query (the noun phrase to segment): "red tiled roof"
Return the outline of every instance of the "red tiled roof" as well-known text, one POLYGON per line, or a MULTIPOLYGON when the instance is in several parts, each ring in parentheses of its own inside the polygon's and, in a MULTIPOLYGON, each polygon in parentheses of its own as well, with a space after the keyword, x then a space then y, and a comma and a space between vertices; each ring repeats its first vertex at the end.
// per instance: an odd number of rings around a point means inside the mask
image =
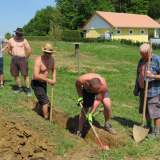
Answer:
POLYGON ((147 15, 131 14, 126 13, 122 13, 108 12, 96 11, 90 18, 86 23, 81 29, 83 30, 85 27, 94 16, 96 14, 100 17, 112 27, 121 27, 138 28, 160 28, 160 24, 151 18, 147 15))

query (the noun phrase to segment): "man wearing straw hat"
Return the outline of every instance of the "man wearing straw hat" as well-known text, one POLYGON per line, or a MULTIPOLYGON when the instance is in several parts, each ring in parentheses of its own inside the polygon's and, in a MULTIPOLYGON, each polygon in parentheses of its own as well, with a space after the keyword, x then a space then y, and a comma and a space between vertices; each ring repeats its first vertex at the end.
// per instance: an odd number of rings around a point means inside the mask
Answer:
POLYGON ((26 39, 25 39, 22 37, 24 33, 23 32, 22 28, 18 28, 16 29, 18 30, 14 31, 16 35, 13 38, 9 39, 9 43, 8 50, 9 54, 13 57, 12 58, 10 69, 11 75, 14 77, 17 84, 19 88, 17 88, 19 89, 13 92, 16 93, 20 93, 24 92, 24 90, 21 84, 21 81, 19 75, 19 70, 21 71, 21 75, 25 78, 24 79, 27 89, 27 95, 30 96, 31 96, 31 92, 29 84, 28 69, 28 64, 27 60, 31 52, 31 50, 29 44, 26 39), (27 51, 27 53, 25 53, 25 48, 27 51))
POLYGON ((149 78, 148 85, 147 95, 146 108, 146 112, 145 114, 147 123, 147 127, 150 128, 149 135, 148 133, 147 138, 150 138, 155 139, 159 137, 160 116, 160 56, 157 55, 152 52, 151 53, 150 70, 148 71, 147 72, 149 54, 150 50, 150 45, 146 43, 145 43, 140 46, 140 53, 142 57, 139 61, 137 69, 137 74, 135 86, 133 93, 137 97, 139 92, 140 94, 140 102, 139 113, 141 114, 143 113, 144 93, 145 84, 147 77, 149 78), (154 119, 154 131, 152 131, 152 119, 154 119))
POLYGON ((32 78, 31 85, 38 100, 37 109, 38 114, 41 115, 43 111, 44 118, 47 120, 49 120, 48 114, 48 110, 49 100, 47 94, 47 83, 54 85, 56 82, 56 75, 55 62, 53 57, 51 56, 53 52, 57 52, 52 50, 54 49, 53 48, 52 45, 47 43, 43 49, 42 47, 43 55, 38 57, 37 57, 34 63, 34 72, 32 78), (48 76, 49 76, 49 72, 50 70, 52 71, 52 75, 53 79, 49 79, 48 76))

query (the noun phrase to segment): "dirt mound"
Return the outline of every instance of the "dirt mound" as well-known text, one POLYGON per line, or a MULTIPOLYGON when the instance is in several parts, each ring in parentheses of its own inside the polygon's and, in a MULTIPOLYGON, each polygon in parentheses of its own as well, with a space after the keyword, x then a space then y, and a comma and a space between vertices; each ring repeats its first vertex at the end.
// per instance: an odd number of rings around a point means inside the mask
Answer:
POLYGON ((44 159, 44 154, 50 153, 50 154, 54 155, 53 148, 54 143, 49 143, 45 140, 40 138, 40 136, 33 133, 29 130, 24 130, 21 126, 16 124, 14 121, 10 121, 5 118, 0 118, 0 132, 1 130, 0 137, 0 160, 15 160, 28 159, 32 160, 37 159, 44 159))

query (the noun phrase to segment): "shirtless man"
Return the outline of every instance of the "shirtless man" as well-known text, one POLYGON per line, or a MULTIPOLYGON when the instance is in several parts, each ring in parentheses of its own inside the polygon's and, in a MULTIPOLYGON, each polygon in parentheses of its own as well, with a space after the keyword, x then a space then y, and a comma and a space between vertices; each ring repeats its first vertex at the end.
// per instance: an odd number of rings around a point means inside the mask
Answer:
POLYGON ((33 89, 36 96, 39 101, 38 100, 37 111, 40 116, 42 112, 43 111, 44 118, 49 121, 48 112, 49 98, 48 100, 47 93, 47 82, 52 85, 54 85, 56 82, 56 75, 55 62, 53 57, 51 56, 54 51, 52 45, 47 43, 45 47, 41 50, 45 53, 43 55, 36 58, 34 65, 34 72, 32 78, 31 84, 32 88, 33 89), (52 75, 53 79, 48 79, 50 69, 52 71, 52 75))
POLYGON ((26 39, 22 38, 23 34, 22 28, 17 28, 16 32, 15 30, 16 34, 14 38, 9 39, 9 44, 8 51, 9 53, 12 57, 11 65, 10 70, 12 76, 14 77, 17 84, 19 88, 17 88, 19 89, 13 92, 16 93, 20 93, 24 92, 19 75, 19 70, 21 71, 21 75, 25 78, 24 79, 27 89, 27 95, 30 96, 31 96, 31 92, 29 84, 28 69, 28 64, 27 59, 29 56, 31 52, 31 50, 29 44, 26 39), (26 55, 25 53, 25 48, 27 51, 26 55))
MULTIPOLYGON (((77 101, 78 106, 80 102, 83 102, 83 106, 87 114, 89 107, 91 107, 90 114, 89 112, 88 120, 92 122, 92 115, 98 107, 102 101, 104 108, 104 110, 105 124, 103 129, 107 131, 112 134, 117 134, 117 133, 112 127, 110 123, 111 113, 111 103, 107 86, 105 79, 98 74, 92 73, 88 73, 90 74, 86 74, 80 77, 76 80, 76 87, 79 97, 79 98, 77 101), (96 98, 95 100, 95 95, 97 95, 96 98)), ((86 120, 85 114, 84 113, 82 109, 79 118, 79 124, 77 134, 78 137, 81 137, 82 133, 83 126, 86 120)))

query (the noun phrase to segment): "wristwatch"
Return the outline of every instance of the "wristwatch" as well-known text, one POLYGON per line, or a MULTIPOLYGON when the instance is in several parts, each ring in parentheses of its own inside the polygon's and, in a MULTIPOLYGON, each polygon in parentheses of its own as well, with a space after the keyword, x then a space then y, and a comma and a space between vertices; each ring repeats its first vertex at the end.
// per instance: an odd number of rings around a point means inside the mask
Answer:
POLYGON ((156 79, 156 75, 154 75, 154 79, 156 79))

